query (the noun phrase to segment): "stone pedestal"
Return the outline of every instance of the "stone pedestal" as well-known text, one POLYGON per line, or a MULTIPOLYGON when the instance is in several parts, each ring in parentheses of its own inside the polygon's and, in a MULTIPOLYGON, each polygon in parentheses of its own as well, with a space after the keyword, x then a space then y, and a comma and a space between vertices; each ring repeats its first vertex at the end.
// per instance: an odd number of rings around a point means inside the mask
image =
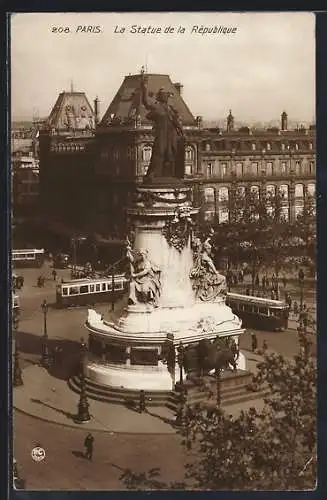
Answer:
MULTIPOLYGON (((218 337, 232 337, 238 344, 238 337, 243 331, 240 320, 225 303, 225 296, 218 296, 212 301, 203 301, 197 298, 191 276, 194 260, 191 244, 191 238, 194 221, 199 209, 192 206, 191 188, 180 184, 173 186, 153 186, 145 185, 137 189, 136 197, 132 205, 128 210, 128 215, 135 230, 134 249, 145 253, 147 257, 160 271, 161 291, 155 304, 147 301, 130 304, 120 311, 112 322, 104 321, 94 310, 89 310, 86 326, 90 333, 89 342, 90 357, 86 369, 86 376, 99 383, 113 387, 156 391, 171 390, 179 379, 180 371, 177 363, 173 374, 168 368, 162 354, 165 345, 169 342, 176 347, 181 343, 185 346, 196 343, 205 338, 209 340, 218 337)), ((244 356, 240 355, 238 368, 245 369, 244 356)))

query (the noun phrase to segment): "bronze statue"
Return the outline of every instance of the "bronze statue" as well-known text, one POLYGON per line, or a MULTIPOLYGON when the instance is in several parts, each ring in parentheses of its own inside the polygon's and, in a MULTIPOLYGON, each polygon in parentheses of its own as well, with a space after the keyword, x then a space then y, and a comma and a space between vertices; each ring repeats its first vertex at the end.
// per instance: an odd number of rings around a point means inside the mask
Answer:
POLYGON ((156 307, 158 306, 158 301, 161 292, 160 269, 154 264, 150 260, 148 256, 148 252, 144 250, 138 251, 133 250, 129 240, 127 240, 127 257, 130 263, 130 272, 129 295, 128 303, 131 305, 141 303, 148 303, 156 307))
POLYGON ((154 139, 151 158, 149 167, 145 177, 150 182, 155 179, 170 178, 183 178, 184 174, 184 135, 181 120, 176 109, 167 102, 171 95, 162 88, 157 92, 156 101, 151 103, 148 101, 147 90, 147 82, 143 70, 141 73, 141 91, 143 104, 148 111, 147 118, 154 122, 154 139))

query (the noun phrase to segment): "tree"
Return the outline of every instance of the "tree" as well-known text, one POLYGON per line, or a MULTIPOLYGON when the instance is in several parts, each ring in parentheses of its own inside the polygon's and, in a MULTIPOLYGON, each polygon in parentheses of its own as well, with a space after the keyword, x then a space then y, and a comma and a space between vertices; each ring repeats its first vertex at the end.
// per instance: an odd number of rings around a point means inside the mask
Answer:
MULTIPOLYGON (((260 489, 273 490, 314 489, 316 484, 316 360, 311 352, 312 344, 308 330, 301 321, 298 332, 299 350, 292 360, 274 353, 265 355, 262 362, 258 364, 258 373, 253 378, 252 389, 269 388, 269 394, 266 398, 263 410, 259 411, 254 408, 241 412, 236 418, 216 406, 211 408, 185 406, 180 431, 184 446, 192 450, 192 457, 185 466, 185 489, 218 490, 249 490, 260 489)), ((122 479, 126 485, 134 489, 130 479, 133 475, 130 470, 122 479)), ((142 476, 144 489, 151 489, 149 473, 142 476)), ((156 489, 174 488, 174 485, 156 483, 156 489)), ((142 489, 138 481, 138 488, 142 489)))

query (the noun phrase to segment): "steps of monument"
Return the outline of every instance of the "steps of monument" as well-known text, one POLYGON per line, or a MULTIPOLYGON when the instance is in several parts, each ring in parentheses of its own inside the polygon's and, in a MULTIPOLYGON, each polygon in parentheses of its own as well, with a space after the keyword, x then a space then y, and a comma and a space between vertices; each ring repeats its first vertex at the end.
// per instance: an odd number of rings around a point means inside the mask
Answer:
MULTIPOLYGON (((138 405, 140 391, 134 390, 130 390, 123 388, 115 388, 102 385, 86 379, 86 393, 89 398, 100 401, 121 404, 126 404, 134 402, 138 405)), ((165 406, 172 393, 171 391, 145 391, 147 405, 152 406, 165 406)), ((80 381, 79 377, 75 376, 68 379, 68 385, 75 393, 80 394, 80 381)))
MULTIPOLYGON (((86 393, 89 398, 95 400, 115 404, 122 404, 136 406, 138 405, 140 392, 136 390, 130 390, 123 388, 113 388, 96 383, 86 378, 86 393)), ((234 386, 226 386, 223 382, 221 388, 221 400, 222 406, 226 406, 252 400, 261 399, 267 395, 267 391, 265 390, 254 392, 247 389, 247 384, 251 377, 249 373, 250 378, 244 375, 242 385, 238 383, 234 386)), ((211 398, 208 395, 208 389, 202 386, 193 385, 191 381, 188 380, 184 383, 187 388, 187 403, 192 405, 199 403, 215 404, 216 398, 216 383, 214 378, 210 376, 211 398)), ((176 413, 180 400, 178 391, 146 391, 146 404, 149 406, 166 406, 176 413)), ((80 381, 79 377, 75 376, 68 379, 68 385, 73 392, 80 394, 80 381)))

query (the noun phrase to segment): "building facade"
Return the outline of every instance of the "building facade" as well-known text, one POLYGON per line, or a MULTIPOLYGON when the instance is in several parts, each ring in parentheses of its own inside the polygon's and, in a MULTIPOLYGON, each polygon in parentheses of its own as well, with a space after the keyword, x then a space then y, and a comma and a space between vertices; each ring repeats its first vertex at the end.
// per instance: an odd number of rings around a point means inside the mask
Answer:
MULTIPOLYGON (((42 212, 48 220, 61 223, 74 230, 88 234, 94 233, 103 238, 123 238, 126 226, 125 208, 136 186, 140 184, 149 166, 154 138, 152 126, 141 98, 141 73, 125 77, 113 100, 101 119, 99 115, 100 100, 95 99, 93 108, 83 92, 61 92, 40 135, 40 188, 42 212)), ((242 127, 235 129, 233 116, 231 110, 227 118, 225 130, 203 128, 201 117, 194 117, 182 97, 182 85, 171 81, 168 75, 148 74, 146 79, 149 99, 154 99, 160 87, 171 94, 171 102, 181 117, 186 140, 185 151, 185 182, 194 186, 194 202, 201 206, 203 219, 224 222, 231 217, 229 199, 233 189, 257 191, 258 195, 264 192, 280 192, 283 196, 283 214, 290 220, 294 220, 304 205, 307 196, 315 194, 315 127, 288 130, 286 112, 282 114, 280 127, 261 130, 242 127)))

